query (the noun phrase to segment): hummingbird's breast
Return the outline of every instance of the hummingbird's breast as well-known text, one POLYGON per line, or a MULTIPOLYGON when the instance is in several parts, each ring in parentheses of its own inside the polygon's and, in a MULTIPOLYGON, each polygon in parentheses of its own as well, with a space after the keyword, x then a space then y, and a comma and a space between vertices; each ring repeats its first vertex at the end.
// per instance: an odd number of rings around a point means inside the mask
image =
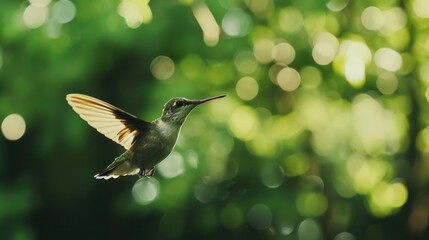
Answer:
POLYGON ((152 126, 142 138, 132 147, 133 155, 133 162, 141 168, 147 169, 153 167, 164 159, 170 154, 173 149, 180 131, 180 127, 173 126, 160 120, 156 120, 152 125, 152 126))

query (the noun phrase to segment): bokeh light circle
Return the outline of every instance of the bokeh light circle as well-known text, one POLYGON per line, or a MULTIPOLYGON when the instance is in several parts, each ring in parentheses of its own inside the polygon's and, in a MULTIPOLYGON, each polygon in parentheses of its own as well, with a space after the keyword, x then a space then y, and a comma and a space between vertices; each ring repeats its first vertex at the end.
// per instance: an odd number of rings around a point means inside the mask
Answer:
POLYGON ((301 82, 301 78, 299 72, 292 68, 288 67, 286 67, 279 71, 279 72, 276 79, 279 86, 285 91, 292 91, 296 90, 299 86, 301 82))
POLYGON ((3 121, 1 125, 1 130, 5 138, 12 141, 20 139, 24 134, 26 129, 26 125, 25 121, 21 115, 17 114, 9 114, 3 121))
POLYGON ((243 36, 247 35, 250 31, 252 27, 252 21, 250 17, 243 10, 236 8, 229 10, 225 15, 222 21, 222 28, 224 32, 230 36, 236 37, 243 36))
POLYGON ((312 219, 306 219, 302 221, 298 227, 298 236, 300 240, 313 240, 322 239, 322 234, 321 229, 319 224, 312 219))
POLYGON ((151 64, 150 65, 150 70, 152 74, 156 79, 161 80, 165 80, 171 78, 175 71, 175 65, 172 59, 166 56, 161 55, 152 60, 151 64))
POLYGON ((256 97, 259 91, 259 86, 257 82, 254 78, 250 77, 243 77, 237 82, 236 87, 236 92, 238 96, 242 99, 247 101, 251 100, 256 97))
POLYGON ((62 0, 55 2, 52 6, 51 10, 52 18, 56 20, 58 22, 64 24, 69 22, 73 20, 76 14, 76 8, 72 1, 65 0, 62 0))
POLYGON ((184 161, 181 155, 177 152, 173 151, 169 156, 157 165, 157 170, 159 170, 160 174, 167 178, 172 178, 181 175, 184 171, 184 161))
POLYGON ((154 178, 150 177, 146 177, 139 179, 134 185, 132 189, 132 195, 136 202, 142 205, 146 205, 154 201, 158 196, 160 190, 158 181, 154 178))

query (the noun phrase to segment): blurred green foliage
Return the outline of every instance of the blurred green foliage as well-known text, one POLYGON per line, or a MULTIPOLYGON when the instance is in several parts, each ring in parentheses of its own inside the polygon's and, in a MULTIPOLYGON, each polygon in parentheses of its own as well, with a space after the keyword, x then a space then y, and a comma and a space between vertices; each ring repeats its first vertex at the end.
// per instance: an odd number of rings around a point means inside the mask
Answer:
POLYGON ((47 0, 13 1, 0 1, 0 115, 2 136, 0 144, 0 239, 126 239, 327 239, 344 240, 363 239, 425 239, 429 237, 429 110, 429 2, 425 0, 316 1, 304 0, 227 0, 211 1, 189 0, 93 0, 47 0), (84 93, 107 101, 147 120, 158 118, 165 102, 172 97, 201 98, 221 94, 229 96, 194 110, 186 122, 174 152, 160 164, 155 178, 123 177, 115 180, 99 181, 92 177, 124 150, 99 134, 76 115, 66 103, 65 94, 73 92, 84 93))

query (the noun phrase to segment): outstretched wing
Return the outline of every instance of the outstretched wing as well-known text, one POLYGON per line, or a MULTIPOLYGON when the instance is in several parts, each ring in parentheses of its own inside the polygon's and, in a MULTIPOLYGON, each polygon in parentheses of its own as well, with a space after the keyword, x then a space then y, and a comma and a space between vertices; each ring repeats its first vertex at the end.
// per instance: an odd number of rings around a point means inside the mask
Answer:
POLYGON ((67 94, 66 99, 76 113, 90 125, 96 129, 99 132, 121 145, 126 149, 129 150, 137 138, 143 134, 149 127, 149 123, 138 118, 110 104, 98 99, 82 94, 67 94))

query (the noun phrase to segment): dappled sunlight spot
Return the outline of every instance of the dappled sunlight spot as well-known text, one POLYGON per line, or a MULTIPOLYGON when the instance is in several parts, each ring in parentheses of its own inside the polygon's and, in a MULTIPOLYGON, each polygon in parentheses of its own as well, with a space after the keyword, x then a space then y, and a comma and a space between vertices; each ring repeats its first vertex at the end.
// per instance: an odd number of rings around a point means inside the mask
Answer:
POLYGON ((361 17, 361 21, 363 25, 363 26, 369 30, 380 30, 384 25, 386 21, 385 15, 383 13, 379 8, 373 6, 369 6, 371 7, 368 7, 362 12, 361 17))
POLYGON ((266 164, 261 168, 260 175, 261 180, 264 185, 269 188, 276 188, 280 186, 284 181, 284 174, 282 169, 278 164, 272 163, 268 163, 270 164, 266 164))
POLYGON ((377 66, 387 71, 394 72, 398 71, 401 67, 403 63, 402 58, 400 54, 394 50, 389 48, 380 48, 375 52, 374 57, 374 61, 377 66))
POLYGON ((352 234, 348 232, 342 232, 338 234, 334 237, 334 240, 356 240, 356 237, 352 234))
POLYGON ((292 7, 287 7, 289 8, 284 8, 279 11, 278 23, 280 27, 284 32, 293 33, 297 32, 303 28, 304 20, 304 19, 301 13, 298 8, 292 7))
POLYGON ((347 7, 348 3, 349 5, 349 0, 331 0, 325 5, 329 8, 328 9, 334 12, 338 12, 342 10, 347 7))
POLYGON ((418 70, 418 75, 420 79, 424 82, 429 85, 429 61, 424 61, 426 62, 421 63, 418 70))
POLYGON ((218 190, 216 185, 210 183, 200 182, 196 184, 194 188, 194 194, 196 199, 202 203, 208 203, 212 201, 217 195, 217 192, 218 190))
POLYGON ((258 64, 252 52, 250 51, 241 51, 241 52, 237 54, 234 58, 234 64, 237 69, 240 73, 247 74, 249 74, 253 72, 258 69, 258 64))
POLYGON ((56 2, 52 5, 51 12, 51 17, 56 21, 59 23, 64 24, 69 22, 73 20, 76 14, 76 8, 72 1, 65 0, 61 0, 56 2))
POLYGON ((332 34, 328 32, 322 32, 315 36, 313 40, 313 46, 312 54, 313 58, 317 64, 322 65, 326 65, 332 62, 334 59, 337 53, 339 46, 339 42, 337 38, 332 34))
POLYGON ((140 179, 134 184, 134 185, 132 189, 132 195, 135 201, 140 204, 142 205, 146 205, 154 201, 158 196, 160 189, 158 181, 156 178, 149 178, 145 177, 140 179))
POLYGON ((269 228, 271 225, 273 220, 273 216, 272 211, 267 205, 263 204, 255 204, 249 209, 247 217, 248 222, 251 226, 257 230, 263 230, 269 228))
POLYGON ((378 77, 376 83, 377 89, 382 93, 387 95, 392 94, 397 90, 399 83, 397 78, 395 74, 390 72, 382 72, 378 77))
POLYGON ((300 73, 302 80, 302 86, 308 89, 315 89, 321 84, 322 80, 322 74, 320 70, 315 67, 311 66, 307 66, 300 69, 300 73))
POLYGON ((257 118, 256 114, 252 108, 245 106, 238 106, 233 112, 229 119, 228 126, 232 133, 238 138, 245 141, 253 139, 259 128, 259 122, 257 118))
POLYGON ((395 182, 395 183, 387 185, 383 185, 382 182, 380 187, 378 187, 373 191, 374 195, 371 195, 371 196, 373 200, 377 205, 386 206, 386 205, 393 208, 397 208, 402 207, 405 203, 407 199, 408 195, 408 193, 407 189, 403 183, 399 182, 395 182))
POLYGON ((118 14, 124 18, 126 23, 129 28, 136 28, 138 27, 142 24, 151 22, 153 15, 152 17, 152 12, 149 6, 149 0, 122 0, 118 7, 118 14))
POLYGON ((24 134, 26 129, 26 125, 25 121, 21 115, 17 114, 10 114, 3 120, 1 126, 1 130, 5 138, 12 141, 19 140, 24 134))
POLYGON ((47 6, 39 6, 31 4, 24 10, 23 15, 23 19, 24 23, 27 27, 32 29, 37 28, 41 26, 47 21, 49 13, 49 10, 47 6))
POLYGON ((51 0, 29 0, 30 3, 35 6, 40 7, 44 7, 48 6, 51 2, 51 0))
POLYGON ((175 71, 175 65, 172 59, 166 56, 159 56, 152 60, 152 61, 150 65, 150 70, 152 74, 156 79, 161 80, 165 80, 171 78, 175 71))
POLYGON ((260 39, 255 42, 253 48, 253 52, 256 59, 258 61, 261 63, 268 63, 272 61, 273 59, 273 53, 275 45, 274 46, 274 41, 273 41, 269 39, 260 39))
POLYGON ((230 36, 236 37, 240 37, 245 36, 250 32, 253 25, 252 20, 244 11, 238 8, 233 8, 228 11, 224 16, 222 20, 222 28, 224 32, 230 36))
POLYGON ((276 78, 277 82, 281 89, 285 91, 292 91, 296 90, 299 86, 301 82, 301 78, 299 72, 292 68, 288 67, 286 67, 279 71, 279 72, 276 78))
MULTIPOLYGON (((419 44, 415 42, 412 43, 410 28, 404 27, 396 31, 384 30, 380 33, 385 36, 386 41, 386 45, 390 46, 393 49, 403 50, 408 48, 407 47, 411 44, 415 46, 419 44)), ((401 53, 403 60, 403 68, 401 69, 401 73, 406 74, 414 70, 415 64, 416 64, 415 59, 419 54, 425 54, 426 48, 418 54, 413 54, 412 56, 408 53, 406 51, 401 53)))
POLYGON ((297 209, 303 216, 314 217, 320 216, 326 212, 328 205, 328 201, 326 197, 321 193, 315 192, 300 192, 296 200, 296 205, 297 209))
POLYGON ((243 1, 245 2, 249 9, 259 16, 267 12, 270 7, 272 4, 272 0, 247 0, 243 1))
POLYGON ((283 158, 280 163, 286 176, 293 177, 305 174, 309 169, 310 167, 310 161, 307 156, 306 154, 298 153, 293 155, 289 156, 283 158))
POLYGON ((301 240, 315 240, 322 239, 322 231, 320 225, 314 220, 310 218, 308 218, 304 220, 299 224, 297 232, 298 232, 298 238, 301 240))
POLYGON ((388 10, 384 11, 385 19, 389 20, 385 22, 384 26, 381 30, 382 33, 390 34, 391 33, 399 30, 405 27, 407 23, 407 15, 402 8, 398 7, 395 7, 388 10))
POLYGON ((295 52, 295 48, 294 50, 293 46, 288 43, 284 42, 283 42, 276 44, 273 50, 274 58, 275 61, 281 63, 285 64, 289 64, 293 62, 295 58, 296 53, 295 52))
POLYGON ((429 18, 429 2, 426 0, 415 0, 412 5, 414 12, 415 13, 417 17, 422 18, 429 18))
POLYGON ((368 46, 364 43, 358 41, 350 40, 345 40, 340 43, 340 45, 339 52, 340 56, 347 59, 347 58, 352 57, 356 57, 362 60, 366 66, 370 64, 372 57, 371 51, 370 50, 368 46))
POLYGON ((386 151, 393 153, 398 152, 400 144, 401 133, 405 127, 399 116, 388 110, 383 108, 380 103, 368 95, 364 94, 360 94, 354 99, 352 105, 352 129, 353 133, 352 138, 353 146, 364 151, 369 154, 374 154, 386 151))
POLYGON ((178 152, 174 151, 171 154, 157 165, 157 170, 159 170, 160 174, 167 178, 172 178, 181 175, 184 171, 184 162, 182 157, 178 152))
POLYGON ((404 205, 407 200, 408 196, 408 191, 404 184, 397 182, 390 184, 384 182, 380 182, 371 192, 369 199, 369 207, 372 213, 377 216, 384 216, 392 214, 396 210, 404 205))
POLYGON ((251 100, 256 97, 259 91, 259 86, 257 82, 254 78, 246 76, 246 77, 241 78, 236 84, 236 85, 235 89, 238 96, 243 100, 247 101, 251 100))
POLYGON ((353 183, 354 188, 358 193, 362 194, 366 194, 370 193, 380 180, 382 180, 390 170, 390 165, 384 161, 380 160, 369 160, 365 159, 361 156, 356 155, 352 155, 347 161, 347 173, 351 176, 353 183))
POLYGON ((358 88, 362 87, 365 83, 365 70, 366 66, 370 64, 372 57, 371 52, 367 45, 361 42, 349 40, 345 40, 340 43, 339 51, 334 61, 334 69, 336 72, 344 74, 345 78, 353 87, 358 88))
POLYGON ((242 209, 238 206, 234 204, 232 204, 223 208, 220 213, 220 221, 222 225, 229 229, 235 229, 242 225, 244 218, 242 209))
POLYGON ((214 46, 218 44, 220 32, 220 28, 215 19, 212 13, 205 3, 200 3, 195 5, 192 9, 194 15, 199 25, 203 32, 203 37, 204 41, 207 46, 214 46))
POLYGON ((345 77, 350 84, 351 85, 356 88, 358 88, 362 87, 365 83, 365 64, 362 60, 361 58, 355 57, 348 57, 345 62, 344 67, 344 73, 345 77))

